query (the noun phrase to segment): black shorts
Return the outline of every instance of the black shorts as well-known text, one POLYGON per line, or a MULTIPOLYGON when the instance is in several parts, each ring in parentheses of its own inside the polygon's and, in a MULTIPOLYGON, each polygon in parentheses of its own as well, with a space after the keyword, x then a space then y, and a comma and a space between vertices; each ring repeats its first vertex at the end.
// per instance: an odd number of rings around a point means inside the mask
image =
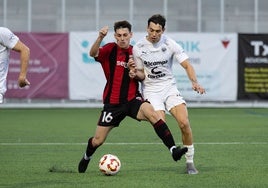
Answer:
POLYGON ((134 119, 138 120, 137 117, 140 107, 144 101, 144 100, 137 98, 135 98, 127 103, 121 104, 104 104, 103 111, 102 109, 101 115, 98 122, 98 125, 103 126, 119 126, 120 122, 127 116, 128 116, 134 119))

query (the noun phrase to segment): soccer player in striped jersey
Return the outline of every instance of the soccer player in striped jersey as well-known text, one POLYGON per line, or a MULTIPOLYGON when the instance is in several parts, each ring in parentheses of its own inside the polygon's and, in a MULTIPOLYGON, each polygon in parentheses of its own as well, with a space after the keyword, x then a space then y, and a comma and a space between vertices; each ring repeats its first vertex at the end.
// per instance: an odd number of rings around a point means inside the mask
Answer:
POLYGON ((103 101, 104 105, 98 123, 95 134, 94 136, 89 138, 85 154, 80 161, 78 167, 79 173, 84 173, 86 170, 92 156, 98 147, 103 144, 109 133, 114 127, 118 127, 121 121, 127 116, 135 119, 139 121, 144 120, 149 121, 153 127, 156 133, 161 139, 165 145, 170 151, 174 161, 178 161, 187 152, 187 148, 176 147, 173 137, 167 125, 154 110, 152 106, 148 101, 144 101, 141 96, 138 89, 139 84, 138 80, 129 78, 129 70, 127 66, 127 62, 132 55, 132 47, 130 44, 130 40, 132 36, 131 25, 128 21, 119 21, 114 23, 114 35, 116 42, 108 43, 101 47, 101 42, 108 32, 108 27, 106 26, 101 29, 95 42, 92 46, 89 53, 97 61, 101 64, 107 82, 106 83, 103 94, 103 101))
POLYGON ((134 61, 129 62, 130 71, 130 75, 132 78, 136 77, 137 79, 142 80, 142 92, 145 100, 150 101, 154 108, 163 120, 165 121, 165 111, 167 110, 176 120, 181 131, 183 145, 188 148, 188 152, 185 154, 186 160, 186 172, 189 174, 197 174, 198 172, 194 164, 194 150, 192 130, 191 129, 185 100, 183 98, 177 88, 175 79, 172 70, 173 59, 181 65, 185 70, 192 84, 193 90, 201 94, 205 94, 205 89, 197 82, 197 78, 193 66, 190 64, 188 55, 184 51, 180 45, 170 38, 164 35, 166 19, 161 15, 157 14, 148 19, 147 36, 137 42, 133 48, 133 53, 134 61))

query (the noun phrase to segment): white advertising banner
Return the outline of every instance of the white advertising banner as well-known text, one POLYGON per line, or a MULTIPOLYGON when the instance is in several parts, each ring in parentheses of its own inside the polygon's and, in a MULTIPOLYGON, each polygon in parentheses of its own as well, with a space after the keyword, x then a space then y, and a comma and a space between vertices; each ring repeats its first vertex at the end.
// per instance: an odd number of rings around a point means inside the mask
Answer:
POLYGON ((95 40, 98 33, 94 32, 71 32, 69 42, 69 95, 71 100, 80 100, 95 99, 100 100, 102 97, 102 92, 105 84, 105 80, 103 72, 101 67, 99 63, 95 62, 94 58, 93 58, 88 55, 90 47, 95 40))
MULTIPOLYGON (((191 84, 184 69, 178 64, 174 63, 173 68, 178 84, 178 88, 185 99, 189 101, 235 101, 237 97, 237 34, 233 33, 227 34, 220 34, 208 33, 204 34, 200 33, 165 33, 169 36, 181 44, 190 58, 190 60, 196 71, 198 80, 205 88, 207 92, 205 95, 200 95, 194 92, 191 88, 191 84)), ((98 32, 70 32, 69 53, 69 81, 70 99, 75 100, 82 100, 87 99, 102 100, 102 94, 106 81, 100 64, 91 57, 88 54, 89 49, 96 39, 98 32)), ((134 45, 136 41, 145 36, 146 32, 135 32, 131 43, 134 45)), ((103 44, 114 41, 113 33, 111 30, 103 41, 103 44)))
POLYGON ((168 35, 177 41, 184 49, 189 56, 198 78, 199 83, 206 89, 206 95, 200 95, 192 91, 191 85, 184 69, 176 64, 173 65, 173 69, 177 79, 178 87, 183 96, 186 100, 197 101, 235 101, 237 98, 237 79, 238 75, 237 70, 238 65, 237 58, 237 34, 231 34, 195 33, 173 33, 168 35))

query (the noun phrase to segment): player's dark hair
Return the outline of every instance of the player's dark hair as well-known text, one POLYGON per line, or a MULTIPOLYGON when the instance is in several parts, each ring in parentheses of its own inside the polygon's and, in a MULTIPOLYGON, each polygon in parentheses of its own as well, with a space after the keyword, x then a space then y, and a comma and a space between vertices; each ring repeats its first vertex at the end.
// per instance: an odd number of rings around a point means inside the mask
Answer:
POLYGON ((148 19, 148 27, 150 23, 150 22, 154 22, 153 23, 161 25, 164 30, 166 21, 165 17, 159 14, 156 14, 152 16, 148 19))
POLYGON ((128 28, 131 33, 131 30, 132 26, 131 25, 128 21, 124 20, 125 21, 119 21, 114 23, 114 31, 116 32, 117 29, 124 28, 128 28))

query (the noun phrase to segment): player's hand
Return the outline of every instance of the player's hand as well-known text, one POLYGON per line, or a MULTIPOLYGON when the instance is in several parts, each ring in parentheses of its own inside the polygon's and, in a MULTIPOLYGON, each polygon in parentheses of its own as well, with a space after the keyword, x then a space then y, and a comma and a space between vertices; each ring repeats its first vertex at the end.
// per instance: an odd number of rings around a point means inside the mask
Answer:
POLYGON ((132 68, 129 72, 129 77, 133 79, 137 76, 136 72, 138 71, 134 68, 133 70, 132 68))
POLYGON ((137 73, 136 66, 136 65, 133 59, 133 56, 131 55, 130 54, 129 59, 127 65, 127 66, 129 70, 129 77, 133 79, 134 78, 136 77, 136 71, 137 73))
POLYGON ((27 79, 28 78, 23 77, 19 77, 18 79, 18 83, 20 87, 24 87, 31 84, 30 83, 27 79))
POLYGON ((136 65, 133 59, 132 55, 130 55, 127 65, 129 70, 132 70, 136 69, 136 65))
POLYGON ((201 94, 205 94, 206 92, 204 88, 202 86, 195 82, 193 82, 192 85, 192 89, 198 93, 201 94))
POLYGON ((104 26, 101 30, 100 28, 99 35, 99 36, 103 38, 107 35, 109 28, 108 26, 104 26))

